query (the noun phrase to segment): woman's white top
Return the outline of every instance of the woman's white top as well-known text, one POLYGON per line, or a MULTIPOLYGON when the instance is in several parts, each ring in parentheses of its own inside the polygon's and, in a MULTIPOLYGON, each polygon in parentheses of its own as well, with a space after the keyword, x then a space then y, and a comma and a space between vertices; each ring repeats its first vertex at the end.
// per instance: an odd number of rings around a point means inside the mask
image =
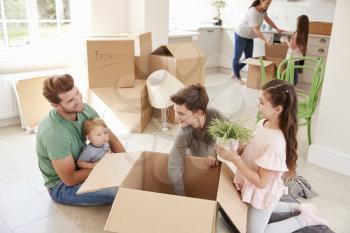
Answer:
POLYGON ((258 37, 253 30, 253 28, 257 26, 260 28, 264 20, 264 17, 267 16, 266 12, 260 12, 254 7, 250 7, 252 8, 249 8, 244 18, 239 25, 236 31, 236 33, 240 36, 244 38, 251 39, 256 38, 258 37))

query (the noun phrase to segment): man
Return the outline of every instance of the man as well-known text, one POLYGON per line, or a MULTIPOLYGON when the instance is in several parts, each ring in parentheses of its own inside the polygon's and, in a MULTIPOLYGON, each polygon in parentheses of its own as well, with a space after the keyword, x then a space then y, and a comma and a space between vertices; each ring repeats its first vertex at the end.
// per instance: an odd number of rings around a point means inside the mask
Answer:
POLYGON ((207 134, 207 127, 213 119, 225 119, 224 115, 213 109, 207 109, 209 99, 205 89, 202 85, 198 84, 191 85, 180 90, 170 98, 174 103, 176 118, 181 127, 169 156, 168 169, 168 175, 173 184, 174 190, 177 195, 186 195, 183 180, 183 175, 184 159, 188 152, 194 156, 207 157, 207 163, 209 167, 214 167, 218 165, 214 145, 215 143, 211 137, 207 134))
MULTIPOLYGON (((78 195, 76 193, 82 183, 88 176, 92 169, 79 169, 76 164, 76 160, 86 143, 85 137, 82 131, 82 126, 85 120, 99 116, 96 111, 82 101, 82 96, 77 87, 75 87, 73 78, 68 74, 63 75, 54 76, 44 81, 43 88, 43 94, 53 107, 48 116, 42 120, 39 126, 36 145, 39 166, 47 188, 52 199, 58 203, 76 205, 94 205, 105 204, 113 202, 116 192, 116 188, 104 189, 96 192, 78 195)), ((125 150, 123 146, 114 134, 109 130, 110 137, 109 142, 112 152, 124 152, 125 150)))

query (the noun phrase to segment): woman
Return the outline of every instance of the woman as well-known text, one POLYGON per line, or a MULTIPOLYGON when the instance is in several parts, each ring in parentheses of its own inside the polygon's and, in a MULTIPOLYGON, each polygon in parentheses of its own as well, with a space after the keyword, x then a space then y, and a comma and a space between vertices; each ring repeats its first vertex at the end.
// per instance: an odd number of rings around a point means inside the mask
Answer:
POLYGON ((267 10, 272 0, 255 0, 251 5, 248 10, 248 11, 243 20, 238 27, 235 33, 235 45, 233 63, 233 71, 232 78, 239 81, 244 85, 245 83, 241 78, 240 71, 245 65, 244 63, 240 63, 240 59, 244 51, 245 58, 252 58, 253 50, 253 39, 258 37, 263 40, 266 44, 270 45, 270 43, 262 33, 261 34, 260 28, 264 20, 273 28, 277 30, 278 34, 282 32, 267 15, 267 10))

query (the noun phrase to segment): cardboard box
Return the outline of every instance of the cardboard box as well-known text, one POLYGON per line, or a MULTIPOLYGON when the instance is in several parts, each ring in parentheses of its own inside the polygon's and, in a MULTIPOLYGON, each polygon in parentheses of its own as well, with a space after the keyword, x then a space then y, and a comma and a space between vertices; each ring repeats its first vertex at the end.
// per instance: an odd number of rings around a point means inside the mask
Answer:
POLYGON ((148 75, 150 74, 149 69, 149 57, 152 51, 152 37, 151 32, 147 32, 149 33, 144 33, 139 35, 135 35, 131 36, 136 41, 135 48, 135 74, 137 79, 147 79, 148 75))
POLYGON ((22 80, 18 81, 15 86, 17 99, 21 121, 22 128, 27 131, 31 131, 36 129, 41 120, 46 116, 52 108, 51 104, 45 98, 42 93, 43 84, 44 80, 50 76, 43 76, 45 77, 40 77, 22 80))
POLYGON ((135 78, 135 69, 134 46, 134 40, 128 39, 105 38, 101 38, 87 41, 88 72, 89 84, 89 88, 109 88, 132 87, 134 86, 135 78))
POLYGON ((309 34, 327 35, 331 35, 332 27, 332 23, 326 22, 321 22, 315 21, 313 22, 309 22, 309 34))
POLYGON ((133 152, 107 155, 96 165, 77 193, 80 194, 105 188, 119 186, 118 192, 113 204, 104 229, 105 231, 123 233, 162 233, 166 232, 187 233, 211 233, 215 232, 217 210, 220 205, 240 232, 246 232, 247 210, 246 204, 241 201, 240 195, 232 182, 233 174, 226 165, 218 166, 214 168, 208 168, 205 158, 189 156, 185 157, 184 181, 188 197, 173 195, 173 189, 167 174, 168 155, 154 152, 133 152))
POLYGON ((152 43, 151 32, 140 34, 119 34, 107 36, 92 37, 87 40, 88 72, 89 74, 89 88, 109 88, 134 87, 135 77, 145 79, 149 73, 149 55, 152 51, 152 43))
MULTIPOLYGON (((263 63, 265 68, 266 76, 266 81, 272 80, 276 77, 276 73, 278 65, 285 59, 288 50, 288 46, 280 44, 275 44, 271 46, 265 45, 265 55, 263 58, 263 63)), ((259 57, 255 58, 248 58, 242 62, 248 64, 247 87, 255 89, 261 89, 262 85, 263 85, 261 75, 261 67, 259 57)))
POLYGON ((144 80, 135 80, 135 87, 129 88, 98 88, 90 89, 89 94, 89 104, 99 113, 100 117, 104 119, 113 132, 119 134, 123 134, 131 132, 140 133, 145 129, 151 120, 152 108, 149 102, 148 97, 146 83, 144 80))
POLYGON ((168 45, 161 46, 151 53, 150 58, 150 73, 160 69, 165 69, 173 75, 178 79, 186 86, 191 84, 200 83, 204 85, 204 66, 206 58, 202 50, 196 44, 191 42, 191 43, 168 44, 168 45))

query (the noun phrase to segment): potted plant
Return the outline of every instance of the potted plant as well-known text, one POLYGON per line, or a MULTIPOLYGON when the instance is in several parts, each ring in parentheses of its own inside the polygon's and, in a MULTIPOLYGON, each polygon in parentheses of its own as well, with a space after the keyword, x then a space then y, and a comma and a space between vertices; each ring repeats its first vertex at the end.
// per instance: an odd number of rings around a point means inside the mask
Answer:
POLYGON ((220 10, 226 7, 227 5, 226 0, 213 0, 212 2, 212 6, 217 10, 217 14, 214 18, 214 24, 218 26, 221 26, 222 24, 222 20, 220 14, 220 10))
POLYGON ((252 136, 252 131, 249 129, 243 126, 243 124, 239 121, 224 120, 214 119, 210 124, 208 127, 208 132, 211 137, 215 140, 217 144, 220 144, 227 148, 235 150, 237 150, 239 143, 242 144, 248 143, 252 136))

